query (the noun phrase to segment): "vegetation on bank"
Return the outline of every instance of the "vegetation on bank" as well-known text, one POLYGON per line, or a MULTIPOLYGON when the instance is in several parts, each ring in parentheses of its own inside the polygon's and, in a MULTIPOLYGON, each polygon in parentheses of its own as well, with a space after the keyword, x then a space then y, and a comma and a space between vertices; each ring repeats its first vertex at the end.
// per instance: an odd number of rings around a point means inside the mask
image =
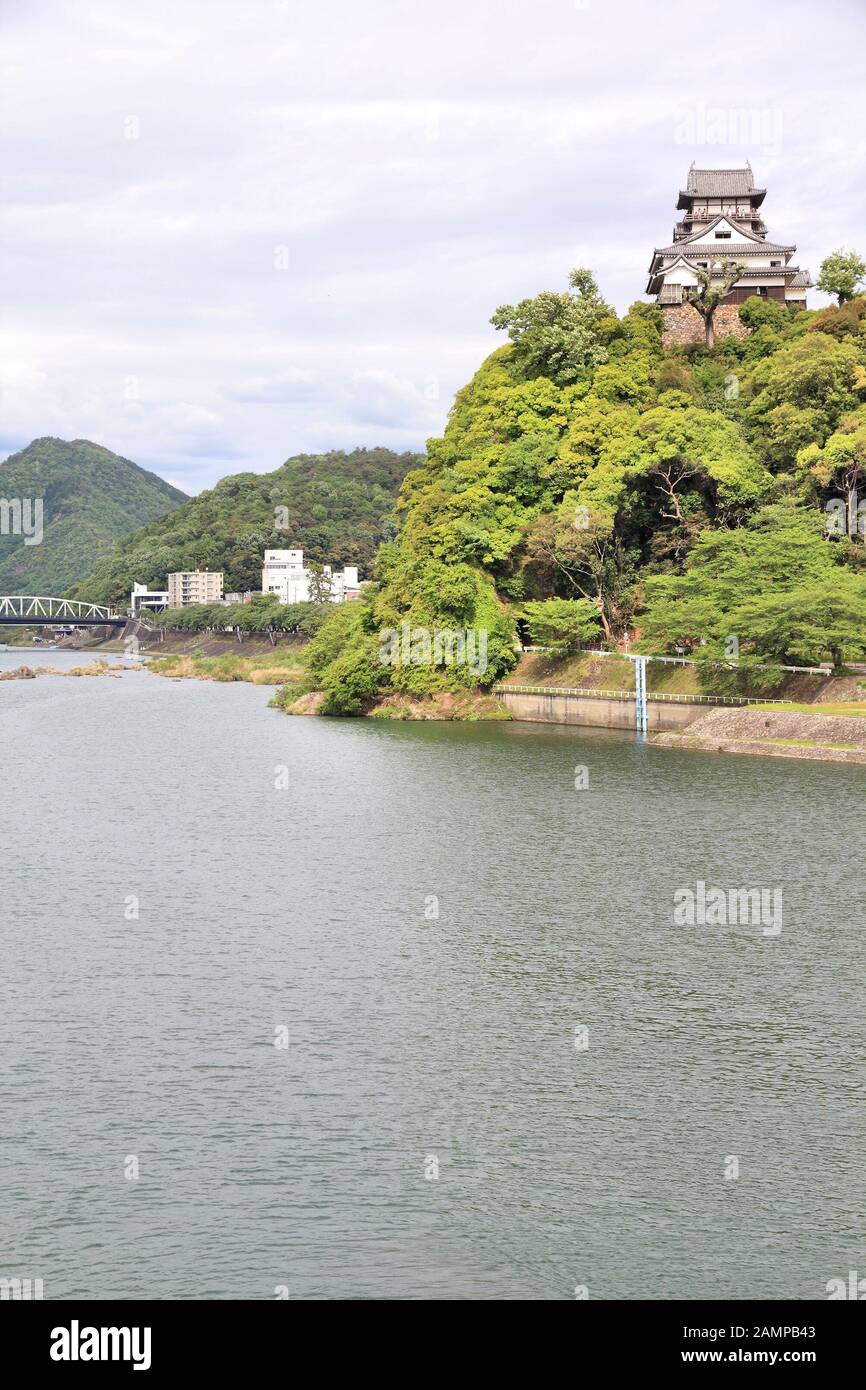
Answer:
POLYGON ((304 642, 318 631, 326 619, 329 606, 326 602, 282 605, 276 595, 261 595, 242 605, 193 605, 153 615, 148 620, 152 626, 172 636, 224 640, 232 634, 252 638, 270 637, 273 646, 246 655, 241 641, 236 650, 211 653, 194 650, 156 655, 148 667, 158 674, 174 678, 194 678, 217 681, 243 681, 273 685, 299 682, 304 676, 304 642), (287 634, 297 637, 300 644, 277 644, 277 636, 287 634))
POLYGON ((798 311, 754 297, 739 309, 749 337, 727 337, 712 347, 662 348, 662 318, 656 306, 637 303, 620 319, 601 298, 589 273, 576 272, 568 294, 543 294, 493 316, 512 341, 492 354, 456 397, 443 437, 429 441, 427 458, 406 476, 396 503, 397 533, 382 544, 364 601, 334 609, 308 646, 306 688, 322 692, 321 712, 352 715, 398 695, 422 698, 444 690, 485 689, 514 669, 521 639, 615 644, 625 632, 638 633, 645 650, 707 658, 706 680, 766 691, 762 665, 853 661, 866 655, 866 548, 855 510, 866 463, 866 299, 857 296, 823 312, 798 311), (418 659, 402 645, 396 659, 383 660, 384 633, 487 632, 486 663, 418 659), (826 503, 846 514, 828 535, 826 503))
POLYGON ((148 663, 148 669, 158 675, 176 679, 189 678, 218 682, 246 682, 258 685, 274 685, 288 691, 303 678, 304 672, 297 648, 277 647, 267 654, 244 655, 240 653, 226 653, 210 656, 193 653, 177 653, 154 657, 148 663))
POLYGON ((57 596, 89 574, 123 536, 162 517, 189 499, 156 475, 101 446, 83 440, 70 441, 47 437, 34 440, 29 446, 0 463, 0 499, 26 499, 28 507, 38 499, 42 500, 42 538, 39 544, 27 544, 25 534, 3 525, 0 529, 0 592, 8 594, 40 594, 57 596))
POLYGON ((71 596, 92 601, 126 603, 134 580, 163 590, 168 572, 200 569, 223 570, 226 593, 260 589, 263 553, 266 548, 302 548, 309 562, 359 566, 366 574, 380 543, 393 533, 392 513, 395 496, 406 471, 418 463, 419 455, 376 448, 292 457, 271 473, 229 475, 167 516, 126 537, 100 566, 87 568, 88 578, 73 589, 71 596))
POLYGON ((232 604, 194 604, 149 615, 148 622, 154 626, 169 631, 189 633, 228 632, 271 634, 292 633, 304 637, 312 637, 320 628, 328 616, 329 602, 312 602, 293 604, 281 604, 277 595, 255 595, 248 603, 232 604))

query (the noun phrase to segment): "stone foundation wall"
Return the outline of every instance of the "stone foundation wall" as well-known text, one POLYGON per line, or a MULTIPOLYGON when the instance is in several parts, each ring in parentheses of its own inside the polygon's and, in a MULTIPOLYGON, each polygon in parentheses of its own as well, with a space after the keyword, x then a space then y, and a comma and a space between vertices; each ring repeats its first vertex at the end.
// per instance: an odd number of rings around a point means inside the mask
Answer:
MULTIPOLYGON (((661 306, 665 322, 663 337, 663 347, 682 346, 692 343, 703 343, 706 339, 703 319, 690 304, 661 306)), ((731 303, 723 303, 716 310, 714 316, 714 329, 716 342, 728 336, 743 338, 749 337, 749 331, 739 319, 738 305, 731 303)))

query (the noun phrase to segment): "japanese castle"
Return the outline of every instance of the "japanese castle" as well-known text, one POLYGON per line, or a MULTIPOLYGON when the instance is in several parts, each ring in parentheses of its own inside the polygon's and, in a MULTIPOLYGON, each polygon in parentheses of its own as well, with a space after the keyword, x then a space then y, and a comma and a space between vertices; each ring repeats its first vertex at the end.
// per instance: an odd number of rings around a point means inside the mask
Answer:
POLYGON ((693 266, 709 269, 724 259, 740 262, 744 267, 739 279, 716 312, 717 335, 746 335, 736 309, 748 298, 755 295, 798 307, 806 307, 806 294, 812 283, 808 273, 791 262, 797 247, 769 239, 761 209, 767 190, 755 187, 750 163, 740 169, 699 169, 692 165, 676 205, 682 219, 675 224, 671 244, 653 250, 647 291, 662 308, 666 321, 666 340, 673 342, 704 341, 704 329, 700 315, 683 299, 684 288, 697 283, 693 266))

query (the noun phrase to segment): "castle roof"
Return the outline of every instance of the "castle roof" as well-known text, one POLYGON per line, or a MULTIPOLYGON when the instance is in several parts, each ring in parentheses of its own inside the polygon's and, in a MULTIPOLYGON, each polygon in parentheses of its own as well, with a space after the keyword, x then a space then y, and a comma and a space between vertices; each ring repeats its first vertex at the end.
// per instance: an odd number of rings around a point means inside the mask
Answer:
POLYGON ((696 168, 693 164, 689 171, 687 179, 687 189, 692 192, 719 195, 747 193, 754 188, 753 174, 749 163, 744 168, 722 169, 696 168))
POLYGON ((751 167, 748 163, 744 168, 726 169, 697 169, 693 164, 688 173, 686 190, 680 190, 677 207, 687 209, 696 198, 707 197, 746 197, 757 207, 763 200, 767 190, 755 188, 751 167))
POLYGON ((700 243, 689 240, 682 240, 668 246, 654 249, 654 257, 663 256, 681 255, 687 258, 707 257, 708 252, 714 260, 725 258, 737 259, 742 255, 793 254, 797 247, 790 245, 784 245, 759 240, 738 242, 734 240, 723 246, 708 242, 700 243))
MULTIPOLYGON (((743 287, 748 295, 755 286, 759 292, 788 300, 791 287, 800 292, 789 297, 801 303, 805 297, 803 291, 813 285, 809 273, 792 262, 797 247, 766 239, 766 226, 755 211, 765 198, 766 189, 756 188, 750 163, 746 160, 745 167, 717 169, 690 167, 685 189, 680 191, 678 207, 688 209, 688 217, 674 229, 674 242, 654 249, 648 272, 647 293, 659 296, 684 278, 690 282, 699 267, 707 267, 709 276, 718 284, 720 277, 719 261, 739 264, 734 288, 743 287), (714 202, 716 206, 700 206, 701 201, 714 202)), ((668 297, 664 303, 680 303, 679 298, 668 297)))

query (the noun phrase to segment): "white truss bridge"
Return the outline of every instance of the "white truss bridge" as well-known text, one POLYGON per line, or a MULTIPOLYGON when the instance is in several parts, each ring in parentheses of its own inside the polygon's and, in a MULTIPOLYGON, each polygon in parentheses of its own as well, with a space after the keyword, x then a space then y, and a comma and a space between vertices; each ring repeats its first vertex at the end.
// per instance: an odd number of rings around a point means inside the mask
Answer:
POLYGON ((109 605, 43 596, 18 595, 14 596, 0 596, 0 626, 6 624, 94 626, 105 624, 116 626, 125 624, 126 618, 109 605))

